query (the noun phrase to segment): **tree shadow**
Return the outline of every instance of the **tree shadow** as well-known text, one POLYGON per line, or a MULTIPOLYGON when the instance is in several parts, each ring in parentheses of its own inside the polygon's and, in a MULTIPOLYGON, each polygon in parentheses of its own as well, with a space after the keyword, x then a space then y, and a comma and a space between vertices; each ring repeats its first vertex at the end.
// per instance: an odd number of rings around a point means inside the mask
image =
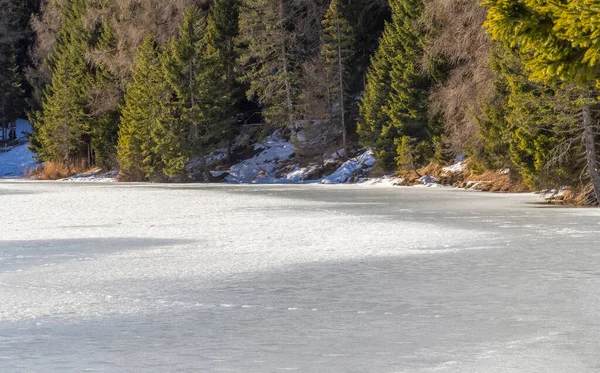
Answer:
POLYGON ((45 240, 10 240, 0 241, 0 271, 21 269, 33 266, 47 264, 54 265, 61 262, 77 259, 86 259, 119 252, 177 245, 195 242, 191 240, 148 238, 120 237, 97 237, 92 238, 49 239, 45 240))

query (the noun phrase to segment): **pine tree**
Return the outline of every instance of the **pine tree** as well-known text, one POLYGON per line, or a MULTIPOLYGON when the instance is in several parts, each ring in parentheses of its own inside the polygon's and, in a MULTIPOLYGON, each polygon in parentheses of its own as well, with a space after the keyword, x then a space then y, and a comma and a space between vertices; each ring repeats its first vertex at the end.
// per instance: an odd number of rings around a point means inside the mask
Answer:
MULTIPOLYGON (((495 84, 498 95, 496 103, 485 108, 485 117, 481 124, 481 132, 484 145, 483 166, 489 169, 508 168, 518 170, 524 182, 532 188, 559 187, 572 184, 584 170, 585 163, 581 163, 579 153, 582 147, 573 134, 577 132, 577 105, 581 104, 577 96, 577 91, 553 88, 543 84, 530 81, 517 54, 507 48, 496 46, 492 61, 492 68, 496 77, 495 84)), ((481 162, 480 155, 476 160, 481 162)))
POLYGON ((180 113, 181 124, 189 137, 189 148, 197 148, 200 144, 200 129, 204 113, 202 99, 199 92, 205 88, 201 75, 205 68, 205 62, 202 56, 206 48, 205 40, 206 16, 198 7, 192 6, 186 9, 180 27, 178 38, 173 38, 166 46, 162 61, 167 79, 176 92, 178 109, 180 113))
POLYGON ((128 86, 125 93, 125 103, 121 111, 121 125, 119 133, 118 150, 118 158, 121 169, 121 178, 130 181, 155 180, 162 180, 166 177, 177 177, 184 173, 186 155, 181 145, 184 136, 178 131, 176 122, 173 118, 171 103, 173 92, 165 78, 156 45, 151 35, 147 35, 138 50, 135 67, 133 71, 133 80, 128 86))
MULTIPOLYGON (((122 97, 122 91, 119 86, 119 80, 104 63, 97 61, 92 70, 92 83, 87 95, 87 99, 89 103, 90 117, 91 144, 93 152, 93 161, 96 165, 109 169, 118 167, 116 152, 120 118, 119 107, 122 97)), ((90 47, 94 52, 103 51, 109 51, 115 48, 116 41, 114 33, 109 23, 104 19, 101 25, 97 42, 90 47)))
POLYGON ((27 53, 32 41, 29 23, 31 16, 39 7, 35 0, 0 0, 0 7, 2 14, 0 21, 0 127, 8 122, 23 116, 26 104, 25 100, 29 88, 24 78, 24 74, 28 61, 27 53))
POLYGON ((300 92, 300 66, 301 62, 300 51, 302 47, 298 28, 294 28, 295 14, 292 0, 243 0, 241 8, 245 10, 240 14, 240 31, 239 42, 245 47, 241 49, 240 62, 244 72, 241 79, 250 86, 247 95, 249 99, 256 97, 263 108, 263 116, 267 124, 278 127, 287 127, 294 131, 298 114, 297 103, 300 92))
POLYGON ((566 90, 565 94, 578 92, 579 96, 577 101, 580 105, 581 121, 580 132, 585 148, 589 176, 595 191, 596 197, 600 202, 600 168, 596 149, 598 145, 597 133, 598 125, 594 118, 598 105, 598 92, 596 88, 600 74, 600 61, 598 57, 598 31, 600 31, 599 12, 595 3, 584 0, 578 0, 566 2, 542 2, 531 0, 520 1, 508 0, 488 0, 483 3, 489 10, 486 25, 492 37, 508 46, 517 48, 530 80, 546 85, 563 95, 560 90, 566 90))
POLYGON ((345 3, 345 12, 346 18, 353 27, 355 39, 354 55, 350 65, 352 68, 352 92, 361 92, 364 90, 366 73, 370 63, 371 57, 376 50, 385 21, 390 16, 387 1, 359 0, 353 0, 345 3))
POLYGON ((55 161, 67 165, 73 160, 87 156, 89 152, 89 119, 87 103, 85 98, 91 79, 85 57, 88 35, 83 24, 83 17, 86 7, 85 0, 75 0, 68 3, 63 12, 62 21, 53 53, 50 57, 48 64, 52 73, 52 80, 44 95, 42 105, 42 111, 34 116, 33 124, 38 133, 37 138, 41 146, 39 155, 42 159, 55 161))
POLYGON ((241 100, 243 94, 237 81, 238 77, 236 70, 238 54, 235 45, 235 40, 239 33, 239 0, 214 0, 210 8, 205 35, 206 49, 204 54, 205 64, 204 79, 206 83, 206 89, 204 93, 204 99, 209 103, 207 128, 205 137, 205 141, 210 144, 227 145, 229 161, 231 161, 231 154, 237 116, 241 100))
POLYGON ((190 138, 187 146, 195 155, 204 155, 217 146, 227 146, 230 150, 233 139, 233 127, 236 122, 236 113, 241 93, 237 82, 235 70, 237 56, 234 46, 234 40, 237 34, 238 0, 214 0, 207 15, 196 7, 190 7, 185 11, 178 39, 171 40, 166 49, 163 60, 167 78, 177 93, 177 103, 183 124, 189 128, 190 138))
POLYGON ((0 45, 0 127, 4 126, 9 122, 16 119, 23 104, 23 91, 21 82, 21 78, 16 61, 16 56, 13 48, 9 45, 0 45))
POLYGON ((342 13, 341 4, 339 0, 332 0, 322 22, 323 28, 323 44, 321 50, 321 54, 324 59, 324 65, 327 76, 330 111, 329 121, 336 127, 340 128, 342 135, 342 141, 345 158, 348 154, 347 137, 347 107, 350 76, 350 63, 353 56, 353 50, 354 40, 352 28, 342 13))
MULTIPOLYGON (((424 36, 419 33, 417 24, 422 6, 421 0, 394 0, 390 3, 392 11, 392 20, 386 24, 379 46, 367 75, 367 85, 360 106, 361 117, 359 122, 358 131, 362 145, 374 148, 381 166, 385 169, 393 169, 397 155, 403 153, 402 149, 396 149, 402 146, 402 136, 408 136, 418 141, 431 142, 430 122, 427 113, 427 94, 433 82, 421 73, 418 66, 423 50, 424 36)), ((422 156, 414 156, 422 161, 422 156)))
POLYGON ((377 51, 373 58, 367 74, 367 82, 363 96, 360 103, 360 118, 357 129, 361 145, 373 148, 379 163, 382 168, 389 170, 394 168, 394 159, 395 155, 394 144, 395 133, 391 133, 386 125, 389 121, 389 117, 385 108, 388 104, 389 98, 392 93, 390 82, 391 63, 392 52, 396 49, 391 42, 391 25, 388 21, 385 27, 385 31, 382 37, 377 51))

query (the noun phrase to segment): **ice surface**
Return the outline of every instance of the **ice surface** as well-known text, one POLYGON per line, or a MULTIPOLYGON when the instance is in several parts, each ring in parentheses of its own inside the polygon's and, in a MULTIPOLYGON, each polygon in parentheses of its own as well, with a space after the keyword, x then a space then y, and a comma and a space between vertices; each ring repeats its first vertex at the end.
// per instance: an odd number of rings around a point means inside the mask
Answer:
POLYGON ((600 210, 549 208, 534 204, 542 199, 533 195, 497 195, 448 189, 353 186, 123 185, 119 184, 0 182, 0 372, 282 372, 450 372, 455 373, 554 372, 599 372, 600 335, 600 210))

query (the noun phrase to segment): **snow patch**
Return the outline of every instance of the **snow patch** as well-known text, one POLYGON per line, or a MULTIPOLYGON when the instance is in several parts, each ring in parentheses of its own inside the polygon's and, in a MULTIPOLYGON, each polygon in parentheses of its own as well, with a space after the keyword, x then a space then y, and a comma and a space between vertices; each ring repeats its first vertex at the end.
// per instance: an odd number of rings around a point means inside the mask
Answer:
POLYGON ((450 166, 443 168, 444 173, 449 174, 459 173, 463 171, 467 168, 467 165, 463 162, 465 161, 461 161, 459 162, 454 164, 450 166))
POLYGON ((331 175, 323 178, 321 181, 322 184, 338 184, 348 182, 352 177, 356 176, 359 171, 368 172, 376 162, 373 152, 369 149, 358 157, 351 159, 347 161, 331 175))
POLYGON ((418 179, 419 183, 427 187, 435 187, 440 186, 439 181, 439 180, 434 177, 430 177, 432 176, 425 175, 418 179))
POLYGON ((387 175, 382 177, 376 178, 367 178, 360 180, 360 184, 365 185, 389 186, 397 186, 401 185, 404 179, 397 177, 393 175, 387 175))
POLYGON ((83 182, 115 182, 119 172, 118 170, 114 170, 109 172, 104 172, 103 173, 101 169, 97 169, 90 172, 76 175, 64 179, 58 180, 60 181, 83 182))
POLYGON ((255 150, 260 152, 254 157, 243 161, 231 167, 225 180, 231 183, 274 183, 278 181, 276 175, 281 166, 281 162, 290 159, 295 152, 294 147, 291 143, 281 138, 279 130, 266 139, 255 145, 255 150))
MULTIPOLYGON (((17 146, 5 152, 0 152, 0 178, 17 178, 25 176, 25 172, 29 169, 36 168, 36 161, 32 152, 28 149, 29 143, 25 143, 25 144, 17 146)), ((17 120, 17 137, 20 138, 28 135, 31 131, 31 124, 25 120, 17 120)))

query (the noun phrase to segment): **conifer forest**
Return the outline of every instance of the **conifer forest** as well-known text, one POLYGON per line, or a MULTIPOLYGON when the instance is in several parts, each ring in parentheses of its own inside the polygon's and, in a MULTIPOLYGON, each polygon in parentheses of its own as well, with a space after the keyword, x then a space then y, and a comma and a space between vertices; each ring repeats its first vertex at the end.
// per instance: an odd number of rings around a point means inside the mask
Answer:
POLYGON ((504 170, 532 190, 570 186, 600 197, 600 6, 596 0, 535 1, 531 0, 55 0, 0 0, 2 15, 0 19, 0 119, 4 122, 27 117, 33 125, 30 146, 40 160, 66 165, 76 162, 118 170, 123 181, 190 181, 190 164, 218 149, 226 149, 225 164, 235 161, 254 143, 277 130, 297 145, 296 156, 317 159, 332 148, 347 158, 366 148, 373 149, 380 172, 415 170, 432 163, 447 164, 464 155, 471 160, 469 167, 477 172, 504 170))

